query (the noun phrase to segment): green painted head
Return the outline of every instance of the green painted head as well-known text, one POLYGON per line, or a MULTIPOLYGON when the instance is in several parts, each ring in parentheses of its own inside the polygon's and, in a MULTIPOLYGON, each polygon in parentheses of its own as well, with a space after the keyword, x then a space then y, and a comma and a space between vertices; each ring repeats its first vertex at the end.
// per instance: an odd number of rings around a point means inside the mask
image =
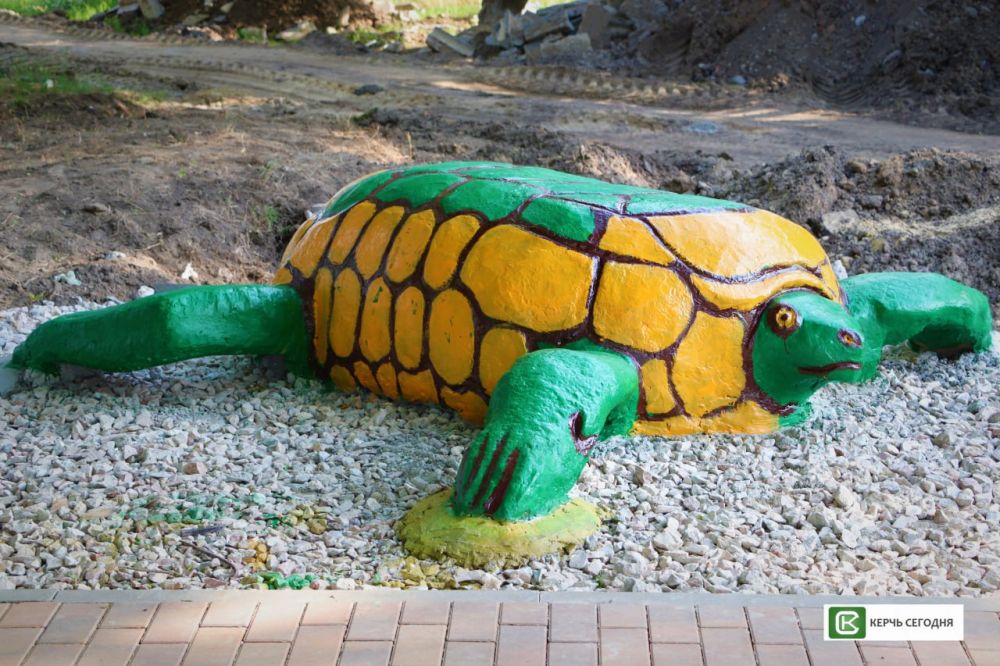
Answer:
POLYGON ((858 382, 867 377, 877 364, 880 350, 871 350, 864 339, 861 324, 840 304, 811 291, 793 291, 778 295, 765 304, 753 334, 752 358, 754 375, 757 385, 780 405, 802 403, 821 386, 832 381, 858 382))

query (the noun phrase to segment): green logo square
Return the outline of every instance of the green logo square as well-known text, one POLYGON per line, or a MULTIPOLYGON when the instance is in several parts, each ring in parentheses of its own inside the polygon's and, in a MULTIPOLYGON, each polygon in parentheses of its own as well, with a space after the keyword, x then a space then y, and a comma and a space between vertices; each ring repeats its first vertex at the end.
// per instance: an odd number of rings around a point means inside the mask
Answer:
POLYGON ((864 639, 866 635, 866 609, 862 606, 833 606, 828 609, 827 638, 832 639, 852 639, 857 640, 864 639))

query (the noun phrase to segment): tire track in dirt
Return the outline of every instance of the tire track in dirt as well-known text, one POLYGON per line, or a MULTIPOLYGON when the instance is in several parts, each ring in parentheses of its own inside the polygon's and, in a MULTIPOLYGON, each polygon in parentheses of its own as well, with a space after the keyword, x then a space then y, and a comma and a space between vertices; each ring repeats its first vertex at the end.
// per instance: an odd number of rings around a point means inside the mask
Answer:
POLYGON ((778 159, 810 146, 832 144, 861 156, 877 157, 922 147, 962 150, 979 154, 1000 155, 1000 137, 968 135, 950 131, 907 126, 839 112, 803 108, 773 97, 761 98, 726 90, 727 86, 617 79, 604 74, 562 68, 516 67, 495 68, 432 63, 399 56, 331 56, 300 48, 262 47, 237 42, 209 43, 189 38, 159 35, 139 39, 100 30, 0 14, 0 42, 24 48, 25 57, 82 62, 106 71, 178 81, 272 97, 283 97, 307 103, 312 111, 352 116, 375 107, 426 111, 453 121, 490 119, 515 126, 536 125, 572 136, 581 141, 595 141, 630 150, 718 153, 729 153, 739 166, 778 159), (376 97, 353 96, 355 87, 375 81, 386 89, 376 97))

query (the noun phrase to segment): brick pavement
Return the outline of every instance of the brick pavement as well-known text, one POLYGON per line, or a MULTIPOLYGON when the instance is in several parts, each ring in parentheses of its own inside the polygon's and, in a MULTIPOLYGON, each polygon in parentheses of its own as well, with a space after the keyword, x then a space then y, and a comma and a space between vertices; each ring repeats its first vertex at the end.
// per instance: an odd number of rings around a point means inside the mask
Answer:
POLYGON ((535 593, 319 592, 70 592, 0 592, 0 666, 26 664, 120 666, 194 665, 487 666, 880 666, 1000 666, 1000 599, 966 603, 966 640, 961 643, 877 643, 823 642, 821 606, 831 598, 702 595, 544 594, 535 593))

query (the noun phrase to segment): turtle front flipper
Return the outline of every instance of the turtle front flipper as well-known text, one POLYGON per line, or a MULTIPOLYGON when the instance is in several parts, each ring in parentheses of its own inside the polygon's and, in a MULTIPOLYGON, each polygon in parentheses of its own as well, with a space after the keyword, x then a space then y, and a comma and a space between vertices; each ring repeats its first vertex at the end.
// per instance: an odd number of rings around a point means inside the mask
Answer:
MULTIPOLYGON (((843 280, 842 285, 848 297, 848 308, 864 332, 866 347, 879 351, 882 346, 908 342, 916 349, 936 352, 943 356, 954 356, 967 351, 984 351, 990 347, 992 324, 988 298, 982 293, 939 274, 926 273, 887 272, 860 275, 843 280)), ((862 373, 867 377, 874 376, 879 354, 874 354, 875 363, 866 363, 862 373)))
POLYGON ((535 351, 520 358, 496 385, 482 431, 466 451, 458 473, 450 508, 440 497, 433 506, 418 504, 404 520, 400 533, 410 551, 426 557, 448 556, 469 565, 500 561, 511 562, 539 556, 583 539, 600 526, 594 509, 579 499, 567 504, 567 495, 581 473, 592 446, 601 438, 627 433, 635 420, 638 397, 638 372, 631 360, 614 352, 560 348, 535 351))
POLYGON ((192 286, 155 295, 113 307, 61 316, 39 325, 14 352, 9 366, 20 369, 32 369, 51 374, 59 372, 62 364, 107 371, 131 371, 202 356, 244 354, 285 356, 291 371, 307 373, 308 336, 300 297, 291 287, 258 285, 192 286))

